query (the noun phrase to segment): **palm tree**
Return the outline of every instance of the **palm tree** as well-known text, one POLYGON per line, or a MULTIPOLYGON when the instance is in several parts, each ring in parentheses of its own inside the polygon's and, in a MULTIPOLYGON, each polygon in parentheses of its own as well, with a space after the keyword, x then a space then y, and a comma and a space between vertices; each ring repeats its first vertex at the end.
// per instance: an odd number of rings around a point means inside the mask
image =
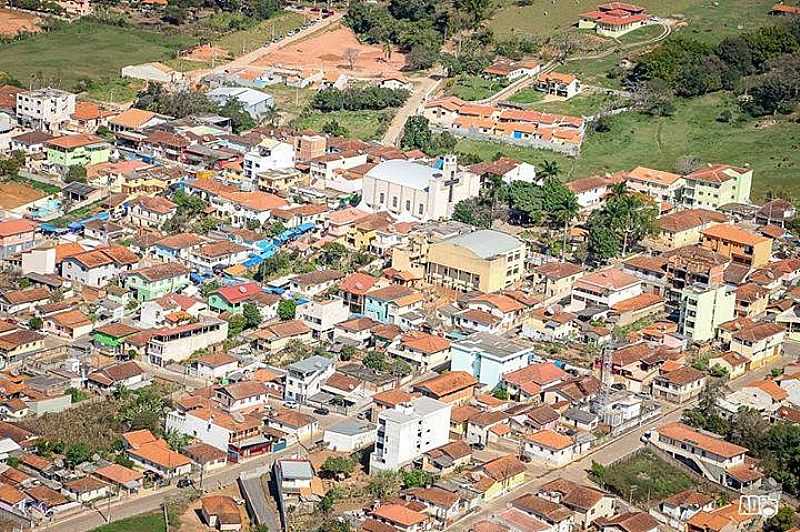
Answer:
POLYGON ((555 177, 560 173, 560 167, 558 162, 550 160, 544 160, 540 169, 539 174, 542 178, 555 177))

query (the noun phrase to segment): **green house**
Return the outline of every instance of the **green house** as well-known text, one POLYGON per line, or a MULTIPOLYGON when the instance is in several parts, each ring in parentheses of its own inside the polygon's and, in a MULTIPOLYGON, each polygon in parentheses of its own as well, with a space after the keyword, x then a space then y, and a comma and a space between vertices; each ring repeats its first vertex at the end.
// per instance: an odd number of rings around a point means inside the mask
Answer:
POLYGON ((141 331, 140 329, 121 323, 111 323, 93 330, 93 341, 98 345, 115 351, 119 349, 124 339, 141 331))
POLYGON ((90 165, 108 162, 111 154, 111 145, 95 135, 81 134, 79 135, 69 135, 58 137, 47 142, 46 146, 47 152, 47 160, 49 165, 63 169, 67 169, 73 166, 85 167, 90 165))
POLYGON ((124 274, 123 287, 136 293, 136 299, 141 302, 159 298, 170 293, 178 292, 190 284, 190 271, 181 264, 169 262, 135 270, 124 274))
POLYGON ((209 297, 208 303, 210 309, 220 313, 226 312, 235 313, 242 313, 244 304, 249 303, 260 303, 266 305, 271 305, 279 301, 280 297, 273 294, 268 294, 262 291, 261 285, 255 282, 247 282, 236 285, 223 287, 212 293, 209 297))

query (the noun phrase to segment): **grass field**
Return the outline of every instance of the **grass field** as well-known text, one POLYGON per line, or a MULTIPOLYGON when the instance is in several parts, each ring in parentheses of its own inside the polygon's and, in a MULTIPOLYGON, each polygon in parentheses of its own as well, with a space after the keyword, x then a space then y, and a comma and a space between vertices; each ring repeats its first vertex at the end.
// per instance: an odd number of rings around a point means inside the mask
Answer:
POLYGON ((599 91, 587 91, 579 94, 568 100, 560 101, 538 102, 531 106, 531 108, 552 113, 563 114, 578 116, 590 116, 606 107, 611 106, 619 102, 619 97, 599 91))
POLYGON ((541 101, 544 97, 543 93, 533 88, 526 88, 518 91, 509 98, 509 101, 520 104, 529 104, 541 101))
POLYGON ((118 76, 122 66, 169 58, 178 50, 191 44, 190 39, 177 34, 160 33, 132 28, 123 28, 82 20, 24 40, 0 45, 0 71, 7 72, 26 84, 33 76, 43 83, 70 89, 74 88, 79 80, 110 78, 118 76))
POLYGON ((664 32, 663 26, 657 24, 655 25, 648 25, 623 35, 616 40, 623 44, 630 44, 647 41, 656 38, 664 32))
POLYGON ((140 532, 144 531, 151 532, 166 532, 166 527, 163 516, 163 512, 157 512, 140 515, 117 521, 94 529, 92 532, 140 532))
POLYGON ((290 31, 301 27, 305 19, 303 15, 292 12, 283 12, 270 19, 263 21, 248 29, 233 32, 223 36, 215 41, 215 45, 225 49, 235 55, 239 55, 250 52, 270 42, 274 36, 280 38, 290 31))
POLYGON ((467 101, 473 101, 485 99, 491 96, 508 85, 506 82, 501 82, 492 80, 488 80, 481 77, 472 75, 474 76, 460 76, 454 80, 453 84, 448 90, 448 94, 452 95, 467 101))
POLYGON ((584 86, 593 85, 613 89, 618 89, 622 88, 621 81, 621 77, 609 77, 609 73, 618 65, 623 56, 618 53, 613 53, 603 58, 571 61, 557 67, 559 71, 576 75, 584 86))
POLYGON ((651 452, 644 451, 606 468, 604 474, 598 479, 605 488, 625 499, 629 499, 636 503, 663 499, 682 491, 695 487, 695 481, 680 469, 666 462, 651 452))
MULTIPOLYGON (((726 35, 757 27, 771 22, 768 12, 775 0, 671 0, 667 3, 663 0, 638 0, 636 4, 647 8, 651 14, 688 21, 688 27, 680 30, 707 40, 717 40, 726 35)), ((490 27, 498 37, 523 34, 547 35, 570 28, 577 22, 578 14, 594 10, 599 2, 595 0, 574 0, 554 2, 535 1, 530 6, 518 6, 515 0, 502 0, 500 8, 496 10, 490 22, 490 27)))
POLYGON ((138 92, 144 89, 146 85, 145 81, 117 77, 95 80, 88 84, 86 92, 86 96, 92 99, 117 103, 131 101, 135 99, 138 92))
POLYGON ((472 153, 489 160, 499 151, 511 157, 539 164, 544 160, 554 160, 560 163, 563 177, 570 179, 633 168, 638 165, 672 171, 677 160, 688 155, 696 156, 706 162, 721 162, 754 167, 752 199, 763 198, 769 190, 785 192, 800 199, 800 181, 796 178, 800 167, 800 128, 789 119, 780 117, 774 122, 742 119, 731 124, 716 121, 720 112, 728 108, 738 114, 737 107, 729 95, 720 93, 692 100, 676 102, 676 113, 670 117, 655 118, 637 113, 626 113, 610 119, 611 131, 590 134, 583 144, 581 157, 574 159, 548 151, 491 143, 461 140, 457 147, 458 151, 472 153))
POLYGON ((325 124, 332 120, 336 121, 348 131, 349 136, 365 140, 375 140, 380 138, 386 130, 393 115, 391 111, 338 111, 326 113, 315 111, 308 116, 299 118, 293 125, 301 129, 311 129, 317 131, 321 131, 325 124))
POLYGON ((291 87, 284 84, 277 84, 265 88, 264 90, 273 96, 276 108, 283 116, 287 121, 292 119, 300 114, 302 110, 308 106, 316 91, 314 88, 309 87, 302 89, 291 87))

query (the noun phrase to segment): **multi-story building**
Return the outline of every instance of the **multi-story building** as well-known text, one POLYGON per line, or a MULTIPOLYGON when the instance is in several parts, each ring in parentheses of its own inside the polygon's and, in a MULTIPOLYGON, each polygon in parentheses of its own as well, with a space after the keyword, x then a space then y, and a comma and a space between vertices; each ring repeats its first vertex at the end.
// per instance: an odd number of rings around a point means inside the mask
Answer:
POLYGON ((637 167, 632 170, 623 174, 626 186, 629 190, 641 193, 651 197, 654 201, 660 205, 667 204, 675 206, 680 200, 682 191, 685 181, 683 177, 677 174, 643 167, 637 167))
POLYGON ((140 196, 132 205, 129 212, 129 218, 131 225, 138 227, 146 227, 159 228, 176 214, 177 210, 177 205, 165 198, 158 196, 154 197, 144 196, 140 196))
POLYGON ((21 122, 37 130, 46 130, 57 133, 68 125, 76 107, 76 98, 75 94, 53 88, 44 88, 35 90, 21 92, 16 95, 16 115, 21 122))
POLYGON ((684 176, 685 182, 682 192, 682 203, 688 208, 705 208, 714 210, 725 204, 734 203, 749 203, 753 173, 752 169, 735 167, 730 165, 716 164, 703 167, 684 176))
POLYGON ((0 259, 4 259, 11 256, 28 250, 34 247, 37 241, 37 236, 38 224, 32 221, 24 219, 15 220, 9 219, 0 222, 0 259))
POLYGON ((375 449, 370 456, 370 471, 381 470, 396 470, 411 463, 424 453, 447 443, 449 439, 451 405, 426 397, 420 397, 408 403, 402 403, 391 409, 383 410, 378 417, 378 429, 375 449))
POLYGON ((638 295, 642 293, 642 283, 638 278, 619 269, 610 268, 605 270, 587 274, 578 279, 573 286, 571 296, 572 304, 581 303, 588 307, 593 305, 610 307, 620 302, 638 295))
POLYGON ((84 167, 108 162, 111 154, 111 147, 109 143, 102 139, 93 135, 83 134, 60 136, 46 142, 48 167, 60 172, 65 172, 72 166, 84 167))
POLYGON ((246 179, 253 180, 258 180, 260 175, 265 172, 293 168, 295 159, 295 152, 294 147, 290 144, 269 138, 266 138, 245 155, 243 166, 243 174, 246 179))
POLYGON ((123 288, 136 291, 136 297, 138 301, 147 301, 158 298, 173 292, 179 292, 190 284, 189 276, 191 271, 179 263, 165 263, 127 272, 122 278, 123 288))
POLYGON ((733 224, 718 224, 704 230, 702 236, 702 246, 730 258, 735 262, 756 268, 766 265, 770 259, 772 251, 772 239, 752 233, 733 224))
POLYGON ((711 481, 741 492, 747 492, 760 487, 763 475, 746 462, 745 456, 749 449, 726 441, 715 434, 697 431, 679 422, 662 425, 649 436, 649 443, 683 461, 688 461, 706 478, 711 481))
POLYGON ((518 370, 529 365, 533 351, 531 346, 520 341, 487 333, 476 333, 461 341, 451 344, 451 371, 465 371, 471 374, 486 388, 494 388, 500 381, 502 376, 507 373, 518 370))
POLYGON ((207 348, 215 344, 223 342, 227 338, 228 328, 228 322, 212 318, 206 318, 198 323, 191 323, 173 328, 163 328, 156 331, 147 343, 147 353, 150 363, 161 366, 173 362, 179 362, 188 358, 196 351, 207 348))
POLYGON ((284 398, 289 401, 304 402, 310 397, 319 393, 322 385, 335 371, 335 367, 332 361, 325 357, 315 355, 306 359, 294 363, 288 366, 288 372, 284 392, 284 398))
POLYGON ((731 337, 730 350, 749 359, 748 368, 754 370, 772 362, 779 360, 782 352, 782 346, 786 332, 782 325, 770 322, 759 322, 735 332, 731 337))
POLYGON ((427 251, 426 276, 430 282, 462 291, 478 290, 487 293, 495 292, 513 287, 522 280, 525 274, 526 247, 522 241, 511 235, 501 232, 487 229, 464 234, 431 244, 427 251))
POLYGON ((665 298, 667 310, 678 324, 678 331, 696 341, 706 341, 713 338, 719 325, 734 318, 735 311, 736 291, 724 283, 724 273, 731 259, 697 245, 680 248, 667 253, 665 298))
POLYGON ((655 237, 648 239, 647 244, 652 248, 659 251, 672 250, 680 247, 699 243, 702 237, 702 232, 711 226, 728 221, 728 217, 722 213, 705 209, 687 209, 666 214, 658 219, 659 234, 655 237))
POLYGON ((297 310, 298 318, 304 322, 312 330, 312 334, 315 339, 332 340, 335 326, 345 321, 349 318, 350 312, 347 304, 340 298, 333 298, 322 301, 311 301, 300 306, 297 310))
POLYGON ((387 211, 401 218, 425 221, 450 218, 456 205, 460 201, 477 196, 480 190, 480 176, 471 172, 459 171, 455 156, 446 156, 441 162, 441 168, 399 159, 382 162, 367 172, 363 179, 362 203, 360 207, 372 211, 387 211))

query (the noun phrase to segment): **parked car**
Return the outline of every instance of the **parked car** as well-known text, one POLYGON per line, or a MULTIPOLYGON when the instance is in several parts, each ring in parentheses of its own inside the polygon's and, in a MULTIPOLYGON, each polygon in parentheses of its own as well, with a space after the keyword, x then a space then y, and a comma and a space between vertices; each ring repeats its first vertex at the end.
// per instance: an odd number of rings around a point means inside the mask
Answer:
POLYGON ((328 415, 330 414, 330 410, 324 407, 320 407, 313 410, 313 413, 320 415, 328 415))
POLYGON ((299 408, 299 404, 298 403, 294 401, 289 400, 283 402, 283 406, 289 409, 295 409, 299 408))

